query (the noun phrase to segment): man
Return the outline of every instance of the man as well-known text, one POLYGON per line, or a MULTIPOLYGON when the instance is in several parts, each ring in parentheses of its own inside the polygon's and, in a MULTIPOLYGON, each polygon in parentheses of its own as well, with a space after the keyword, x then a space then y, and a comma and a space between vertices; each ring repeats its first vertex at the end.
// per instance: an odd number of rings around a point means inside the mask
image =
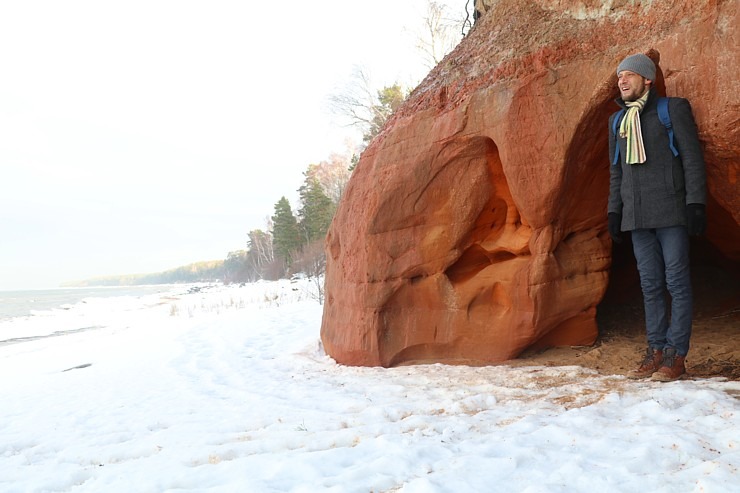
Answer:
POLYGON ((673 129, 673 149, 667 126, 660 120, 658 108, 659 96, 655 90, 656 66, 645 54, 635 54, 624 59, 617 68, 618 86, 621 96, 615 102, 625 110, 613 114, 609 121, 609 141, 610 157, 618 161, 610 166, 610 191, 608 205, 608 231, 614 242, 622 242, 621 231, 630 231, 643 294, 648 347, 641 365, 628 375, 632 378, 651 378, 660 381, 672 381, 685 376, 685 358, 688 352, 692 325, 692 292, 689 270, 689 235, 702 234, 706 227, 706 180, 703 156, 689 102, 682 98, 669 98, 667 107, 673 129), (670 302, 670 320, 667 308, 670 302))

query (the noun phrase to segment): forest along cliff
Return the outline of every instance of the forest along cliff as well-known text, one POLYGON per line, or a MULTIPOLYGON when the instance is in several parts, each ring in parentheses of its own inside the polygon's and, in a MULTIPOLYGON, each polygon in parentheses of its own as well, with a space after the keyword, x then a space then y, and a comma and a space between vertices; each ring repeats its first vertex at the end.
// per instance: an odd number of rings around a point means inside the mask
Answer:
POLYGON ((498 362, 514 358, 527 348, 560 345, 591 345, 597 337, 596 310, 608 287, 623 269, 612 269, 612 244, 605 230, 609 175, 607 119, 616 109, 616 66, 627 54, 646 52, 659 66, 657 85, 661 92, 691 100, 707 162, 710 222, 705 240, 712 253, 736 268, 740 259, 740 195, 738 191, 738 116, 737 1, 624 2, 532 0, 496 1, 465 38, 419 85, 363 154, 348 185, 327 237, 326 297, 321 335, 326 352, 342 364, 391 366, 411 362, 498 362))

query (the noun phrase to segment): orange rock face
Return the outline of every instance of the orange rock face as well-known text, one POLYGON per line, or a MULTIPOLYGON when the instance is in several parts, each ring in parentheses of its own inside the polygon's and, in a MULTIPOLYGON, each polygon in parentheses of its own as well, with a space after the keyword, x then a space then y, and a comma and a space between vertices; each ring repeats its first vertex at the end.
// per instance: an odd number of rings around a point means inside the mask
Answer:
POLYGON ((512 359, 531 346, 592 344, 597 335, 596 308, 608 287, 612 245, 605 228, 609 174, 607 119, 616 109, 616 66, 625 55, 644 51, 659 63, 658 86, 668 94, 690 99, 705 149, 710 197, 708 239, 728 259, 740 261, 740 224, 738 105, 738 2, 689 0, 633 6, 631 2, 613 2, 610 10, 599 1, 499 0, 460 45, 431 72, 363 154, 348 185, 327 238, 326 297, 321 335, 326 352, 342 364, 391 366, 411 362, 497 362, 512 359))

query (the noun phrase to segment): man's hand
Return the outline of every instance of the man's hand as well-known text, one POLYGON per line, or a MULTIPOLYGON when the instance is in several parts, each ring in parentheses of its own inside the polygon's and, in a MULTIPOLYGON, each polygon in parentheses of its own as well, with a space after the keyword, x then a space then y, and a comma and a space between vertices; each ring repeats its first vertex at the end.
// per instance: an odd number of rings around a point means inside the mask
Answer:
POLYGON ((696 236, 704 234, 706 230, 707 222, 704 204, 693 203, 686 206, 687 220, 687 227, 689 235, 696 236))

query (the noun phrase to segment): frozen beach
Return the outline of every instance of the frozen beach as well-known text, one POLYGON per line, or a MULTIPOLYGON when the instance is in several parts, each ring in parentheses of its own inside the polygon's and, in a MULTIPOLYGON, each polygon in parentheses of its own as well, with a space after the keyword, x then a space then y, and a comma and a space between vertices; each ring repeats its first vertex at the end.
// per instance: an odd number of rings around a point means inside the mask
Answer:
POLYGON ((714 378, 660 384, 649 381, 637 382, 576 367, 479 367, 428 365, 387 369, 342 367, 323 352, 319 338, 322 308, 312 295, 309 281, 285 281, 237 286, 174 287, 158 294, 88 299, 75 305, 0 322, 0 445, 0 492, 103 492, 107 493, 214 492, 570 492, 740 492, 740 382, 714 378))

